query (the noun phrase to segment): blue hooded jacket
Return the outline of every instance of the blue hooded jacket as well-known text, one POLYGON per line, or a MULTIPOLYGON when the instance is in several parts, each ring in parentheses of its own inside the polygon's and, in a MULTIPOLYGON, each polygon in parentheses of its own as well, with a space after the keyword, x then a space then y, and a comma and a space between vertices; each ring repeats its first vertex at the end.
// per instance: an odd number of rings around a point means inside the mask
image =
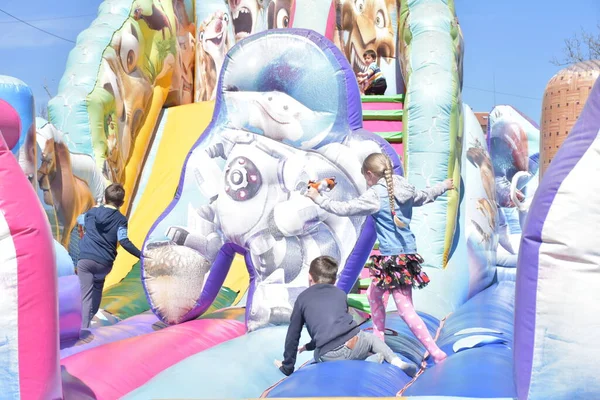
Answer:
POLYGON ((117 255, 117 242, 131 254, 139 258, 140 256, 140 251, 128 238, 127 230, 128 222, 126 218, 119 210, 112 206, 108 205, 101 205, 93 208, 78 218, 78 222, 85 227, 85 233, 79 244, 79 259, 89 259, 104 265, 112 265, 117 255))

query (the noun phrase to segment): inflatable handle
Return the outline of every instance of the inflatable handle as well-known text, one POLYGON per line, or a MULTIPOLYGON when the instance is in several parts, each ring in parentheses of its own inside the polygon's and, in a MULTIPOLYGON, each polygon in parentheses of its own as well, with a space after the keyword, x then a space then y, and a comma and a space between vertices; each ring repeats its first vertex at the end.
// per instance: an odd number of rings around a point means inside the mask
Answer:
POLYGON ((519 201, 517 194, 517 185, 518 181, 521 177, 526 176, 531 178, 533 175, 526 171, 518 171, 513 177, 511 181, 510 194, 511 199, 518 209, 520 211, 524 212, 528 210, 531 204, 532 199, 527 200, 523 202, 519 201))

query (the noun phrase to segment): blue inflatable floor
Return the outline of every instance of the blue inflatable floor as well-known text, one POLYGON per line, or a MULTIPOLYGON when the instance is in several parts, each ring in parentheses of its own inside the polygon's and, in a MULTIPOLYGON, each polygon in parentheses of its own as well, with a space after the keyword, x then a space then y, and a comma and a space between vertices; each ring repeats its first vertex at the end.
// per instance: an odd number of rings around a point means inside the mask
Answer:
MULTIPOLYGON (((514 282, 500 282, 478 294, 445 320, 438 339, 438 344, 450 356, 440 365, 430 365, 414 382, 399 369, 388 364, 380 364, 364 361, 346 361, 305 365, 286 379, 273 364, 273 360, 282 358, 286 327, 274 327, 262 329, 224 343, 192 356, 165 370, 141 387, 129 394, 125 399, 170 398, 257 398, 264 394, 269 397, 393 397, 407 385, 403 396, 435 399, 437 395, 445 398, 516 398, 512 374, 512 358, 514 291, 514 282)), ((396 313, 388 313, 386 343, 405 360, 420 364, 425 350, 396 313)), ((427 315, 421 315, 432 335, 436 334, 441 321, 427 315)), ((297 367, 311 361, 312 353, 303 353, 298 357, 297 367)), ((307 342, 309 338, 305 331, 301 342, 307 342)))
MULTIPOLYGON (((440 333, 438 344, 450 357, 439 365, 431 365, 404 391, 403 396, 451 396, 467 398, 516 398, 512 372, 513 315, 514 303, 514 282, 501 282, 480 293, 447 318, 440 333)), ((339 396, 358 397, 393 396, 411 380, 397 368, 386 364, 381 365, 358 361, 343 362, 314 364, 301 369, 272 389, 266 397, 328 397, 339 396)), ((395 314, 389 313, 385 326, 391 329, 385 340, 395 352, 405 359, 420 363, 425 350, 408 329, 405 323, 395 314)), ((438 322, 431 317, 423 316, 431 333, 435 334, 438 322)))

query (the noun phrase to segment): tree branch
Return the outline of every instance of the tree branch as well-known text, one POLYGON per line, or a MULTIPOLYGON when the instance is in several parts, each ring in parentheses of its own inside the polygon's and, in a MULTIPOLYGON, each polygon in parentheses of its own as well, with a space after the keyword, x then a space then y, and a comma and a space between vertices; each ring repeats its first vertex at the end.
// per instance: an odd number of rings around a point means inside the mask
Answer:
POLYGON ((558 66, 564 66, 588 60, 600 59, 600 23, 597 24, 598 32, 596 33, 587 32, 582 27, 579 35, 575 33, 572 37, 565 39, 562 58, 552 57, 551 63, 558 66))

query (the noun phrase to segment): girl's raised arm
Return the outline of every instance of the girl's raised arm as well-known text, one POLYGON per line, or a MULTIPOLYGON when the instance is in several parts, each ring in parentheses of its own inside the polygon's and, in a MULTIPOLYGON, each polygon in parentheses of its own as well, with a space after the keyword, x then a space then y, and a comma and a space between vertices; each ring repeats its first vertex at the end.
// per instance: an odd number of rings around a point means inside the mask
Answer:
POLYGON ((438 197, 444 193, 449 189, 447 181, 441 182, 431 187, 421 190, 417 189, 412 185, 403 177, 396 175, 394 177, 394 193, 399 202, 403 203, 412 198, 414 206, 418 207, 434 201, 438 197))
POLYGON ((313 197, 309 195, 322 209, 338 216, 359 216, 370 215, 380 210, 380 200, 376 193, 373 189, 367 189, 360 197, 345 201, 335 201, 323 196, 317 196, 313 197))

